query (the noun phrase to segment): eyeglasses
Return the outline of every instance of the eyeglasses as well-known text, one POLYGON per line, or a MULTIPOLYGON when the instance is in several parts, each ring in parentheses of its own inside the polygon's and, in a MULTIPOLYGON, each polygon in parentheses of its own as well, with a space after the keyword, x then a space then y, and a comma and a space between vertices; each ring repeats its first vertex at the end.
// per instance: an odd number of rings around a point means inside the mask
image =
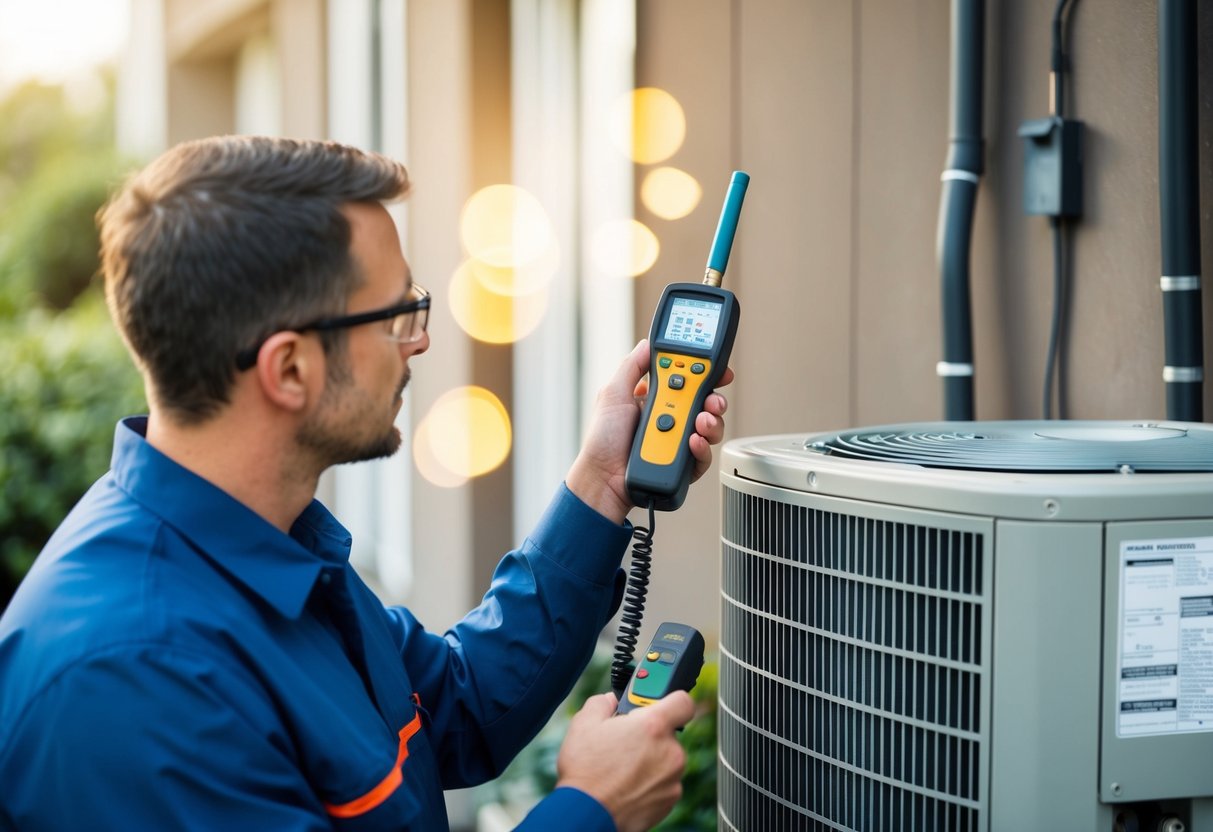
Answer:
MULTIPOLYGON (((411 343, 419 340, 426 329, 431 301, 430 293, 419 284, 413 283, 410 290, 411 299, 389 307, 351 315, 319 319, 297 327, 286 327, 285 331, 301 332, 312 331, 329 331, 381 321, 389 321, 387 332, 388 337, 400 343, 411 343)), ((239 352, 236 357, 236 368, 241 371, 248 370, 256 364, 258 352, 268 336, 254 346, 239 352)))

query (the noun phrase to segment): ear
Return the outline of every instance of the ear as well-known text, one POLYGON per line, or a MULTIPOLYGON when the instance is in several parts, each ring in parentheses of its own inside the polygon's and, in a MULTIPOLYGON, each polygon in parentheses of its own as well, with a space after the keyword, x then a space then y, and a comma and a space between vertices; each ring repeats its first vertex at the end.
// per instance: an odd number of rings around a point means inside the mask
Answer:
POLYGON ((284 331, 273 334, 260 348, 254 372, 265 398, 285 411, 301 411, 323 391, 326 370, 324 352, 318 340, 296 332, 284 331))

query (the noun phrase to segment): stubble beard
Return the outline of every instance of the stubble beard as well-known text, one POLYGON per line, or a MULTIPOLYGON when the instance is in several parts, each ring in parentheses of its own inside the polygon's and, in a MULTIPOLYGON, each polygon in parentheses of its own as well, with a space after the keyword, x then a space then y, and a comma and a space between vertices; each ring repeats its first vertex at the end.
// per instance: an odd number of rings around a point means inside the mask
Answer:
MULTIPOLYGON (((327 388, 318 411, 299 428, 297 438, 298 445, 314 457, 322 470, 335 465, 390 457, 398 451, 402 444, 402 435, 393 422, 383 433, 370 437, 358 434, 359 427, 376 419, 374 403, 370 402, 362 392, 352 390, 347 379, 327 388)), ((406 368, 393 402, 401 397, 410 379, 410 371, 406 368)))

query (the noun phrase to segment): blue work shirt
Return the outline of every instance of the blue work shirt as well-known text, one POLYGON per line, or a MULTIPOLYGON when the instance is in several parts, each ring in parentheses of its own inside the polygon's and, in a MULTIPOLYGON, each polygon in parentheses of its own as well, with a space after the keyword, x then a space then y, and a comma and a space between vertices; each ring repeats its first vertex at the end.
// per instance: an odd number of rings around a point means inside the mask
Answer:
MULTIPOLYGON (((589 660, 597 635, 617 607, 623 583, 619 567, 630 534, 561 488, 532 536, 502 560, 482 604, 444 635, 428 633, 406 608, 383 606, 349 566, 350 535, 319 502, 311 502, 287 535, 215 486, 162 455, 145 441, 146 418, 131 418, 118 425, 111 471, 94 485, 57 530, 0 620, 0 827, 6 829, 447 830, 442 790, 478 784, 495 776, 545 723, 589 660)), ((520 829, 614 830, 605 808, 583 792, 563 787, 538 805, 520 829)))

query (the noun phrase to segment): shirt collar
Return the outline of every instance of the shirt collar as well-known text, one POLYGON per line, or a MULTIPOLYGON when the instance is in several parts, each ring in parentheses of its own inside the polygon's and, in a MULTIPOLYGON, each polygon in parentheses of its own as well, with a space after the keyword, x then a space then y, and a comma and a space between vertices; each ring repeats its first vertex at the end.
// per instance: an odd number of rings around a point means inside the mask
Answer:
POLYGON ((320 502, 313 500, 291 527, 289 536, 209 481, 188 470, 154 448, 146 440, 147 417, 131 417, 120 421, 116 429, 111 469, 115 483, 139 503, 170 525, 217 565, 288 618, 299 617, 319 575, 325 568, 344 568, 348 563, 352 540, 349 533, 320 502))

